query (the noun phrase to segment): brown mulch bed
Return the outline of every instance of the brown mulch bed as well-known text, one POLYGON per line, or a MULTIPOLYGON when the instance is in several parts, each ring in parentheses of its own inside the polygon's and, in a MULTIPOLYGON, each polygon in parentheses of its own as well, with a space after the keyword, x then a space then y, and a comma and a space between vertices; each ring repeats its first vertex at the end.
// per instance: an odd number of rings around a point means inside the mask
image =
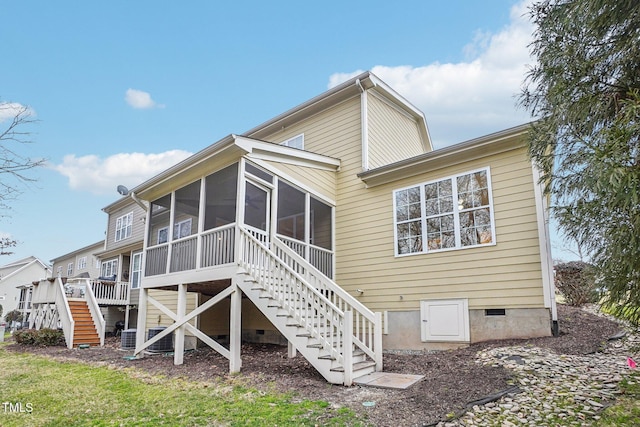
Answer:
MULTIPOLYGON (((475 344, 463 349, 438 352, 394 352, 384 354, 384 371, 424 375, 424 379, 405 390, 395 390, 356 386, 346 387, 328 384, 302 356, 288 359, 286 347, 271 345, 242 345, 242 373, 232 379, 260 389, 294 393, 295 398, 327 401, 336 407, 345 406, 353 409, 369 422, 378 426, 417 425, 430 425, 442 419, 449 413, 462 411, 469 403, 509 388, 510 372, 503 368, 475 364, 476 352, 488 347, 529 344, 549 348, 560 354, 588 354, 600 350, 609 337, 622 330, 618 323, 577 308, 558 305, 560 336, 523 340, 499 341, 475 344), (363 402, 374 402, 374 406, 364 406, 363 402)), ((227 360, 207 347, 185 353, 184 365, 173 366, 173 358, 167 355, 156 355, 136 360, 127 360, 123 357, 132 353, 119 350, 120 338, 109 338, 104 348, 76 349, 70 350, 63 347, 36 347, 13 344, 6 347, 10 351, 36 353, 62 359, 78 360, 89 363, 119 367, 133 367, 150 373, 199 381, 213 381, 229 379, 227 360)))

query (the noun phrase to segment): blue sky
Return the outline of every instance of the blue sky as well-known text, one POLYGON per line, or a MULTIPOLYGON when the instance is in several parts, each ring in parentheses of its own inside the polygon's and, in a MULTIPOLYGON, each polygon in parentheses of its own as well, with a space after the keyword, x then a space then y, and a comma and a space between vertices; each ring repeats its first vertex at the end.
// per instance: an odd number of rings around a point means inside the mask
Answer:
POLYGON ((28 128, 35 143, 18 148, 23 155, 47 158, 47 167, 31 172, 38 182, 22 188, 23 193, 0 221, 0 233, 19 240, 15 254, 0 261, 4 263, 34 254, 46 261, 103 239, 107 216, 100 209, 117 199, 116 185, 132 187, 178 161, 229 134, 243 132, 311 98, 360 71, 371 70, 424 111, 436 149, 530 121, 527 113, 515 108, 515 95, 519 92, 529 59, 527 44, 531 41, 532 27, 524 16, 528 1, 494 0, 485 3, 471 0, 384 2, 380 1, 266 2, 239 1, 229 4, 199 0, 187 2, 131 1, 0 1, 3 19, 0 28, 0 100, 30 107, 38 123, 28 128))

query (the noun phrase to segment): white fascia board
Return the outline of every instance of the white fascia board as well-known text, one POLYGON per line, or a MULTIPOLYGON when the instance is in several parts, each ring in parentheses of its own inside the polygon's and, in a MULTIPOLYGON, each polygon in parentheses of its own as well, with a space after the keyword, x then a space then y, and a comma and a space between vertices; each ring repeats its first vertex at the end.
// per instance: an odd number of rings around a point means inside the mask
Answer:
POLYGON ((338 159, 314 153, 273 143, 258 140, 242 136, 238 136, 234 135, 236 145, 246 152, 250 157, 263 160, 276 161, 301 166, 330 171, 338 171, 340 167, 340 160, 338 159))
POLYGON ((369 77, 377 90, 385 94, 388 98, 392 98, 402 108, 410 113, 416 120, 420 126, 419 126, 423 144, 425 151, 433 151, 433 146, 428 128, 427 122, 424 113, 412 104, 405 98, 385 83, 372 73, 370 73, 369 77))

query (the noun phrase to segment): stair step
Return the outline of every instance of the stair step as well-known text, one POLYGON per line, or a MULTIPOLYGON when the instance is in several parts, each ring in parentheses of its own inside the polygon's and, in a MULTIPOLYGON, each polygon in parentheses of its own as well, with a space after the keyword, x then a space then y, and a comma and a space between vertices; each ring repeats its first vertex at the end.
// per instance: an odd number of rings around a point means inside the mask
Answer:
MULTIPOLYGON (((354 373, 355 372, 364 369, 368 368, 375 367, 376 363, 373 361, 365 361, 363 362, 359 362, 352 365, 354 373)), ((337 366, 339 367, 331 368, 331 371, 336 372, 344 372, 344 367, 342 366, 337 366)))

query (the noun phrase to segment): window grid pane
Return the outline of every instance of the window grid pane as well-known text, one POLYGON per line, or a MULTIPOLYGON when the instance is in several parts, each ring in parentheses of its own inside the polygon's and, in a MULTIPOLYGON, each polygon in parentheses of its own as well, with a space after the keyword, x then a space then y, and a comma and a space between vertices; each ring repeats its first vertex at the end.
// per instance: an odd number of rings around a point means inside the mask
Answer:
POLYGON ((489 171, 488 169, 456 176, 424 184, 420 186, 394 191, 397 255, 419 252, 426 252, 494 243, 492 210, 490 198, 489 171), (423 188, 424 194, 419 193, 423 188), (424 232, 421 228, 424 223, 424 232))

